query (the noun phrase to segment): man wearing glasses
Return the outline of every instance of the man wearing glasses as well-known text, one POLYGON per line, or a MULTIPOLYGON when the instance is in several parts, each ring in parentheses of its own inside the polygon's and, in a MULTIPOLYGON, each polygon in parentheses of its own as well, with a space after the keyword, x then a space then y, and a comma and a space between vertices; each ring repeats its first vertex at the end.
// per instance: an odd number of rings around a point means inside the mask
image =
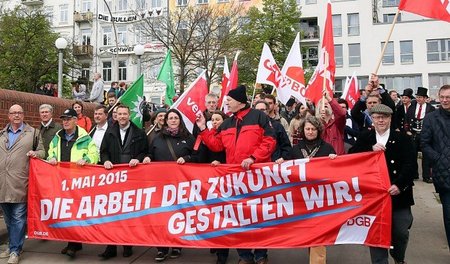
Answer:
MULTIPOLYGON (((60 117, 63 123, 63 129, 57 132, 49 145, 48 158, 50 164, 55 165, 59 162, 76 162, 78 166, 83 166, 88 163, 95 164, 99 161, 99 154, 96 146, 93 140, 83 128, 77 126, 77 114, 75 110, 71 109, 66 109, 60 117)), ((69 242, 67 246, 61 250, 61 253, 67 255, 72 258, 76 257, 76 252, 82 249, 82 243, 69 242)))
POLYGON ((443 213, 444 223, 448 245, 450 246, 450 129, 450 85, 443 85, 439 91, 439 97, 440 105, 439 109, 425 116, 421 135, 422 150, 424 154, 430 161, 433 175, 432 179, 436 190, 439 194, 443 209, 443 213))
MULTIPOLYGON (((370 151, 383 151, 388 169, 391 185, 387 191, 390 195, 392 200, 392 243, 393 249, 389 250, 396 264, 405 264, 405 253, 407 248, 409 236, 409 230, 413 221, 413 216, 411 212, 411 206, 414 205, 413 192, 413 165, 416 159, 414 155, 414 151, 410 137, 402 133, 391 128, 393 110, 385 104, 378 104, 369 110, 370 115, 373 122, 374 129, 366 131, 360 134, 354 146, 350 148, 349 153, 356 153, 370 151)), ((376 247, 370 247, 370 252, 372 264, 388 264, 388 249, 376 247)))
POLYGON ((8 263, 19 263, 19 258, 24 242, 27 212, 27 204, 26 206, 27 197, 29 157, 35 158, 36 157, 43 158, 45 153, 42 141, 37 130, 25 123, 24 122, 24 113, 23 108, 19 105, 13 105, 9 110, 8 116, 9 120, 9 124, 4 129, 0 131, 0 167, 2 168, 0 172, 0 204, 4 213, 4 219, 7 227, 9 238, 9 246, 4 252, 0 253, 0 258, 9 258, 8 263))

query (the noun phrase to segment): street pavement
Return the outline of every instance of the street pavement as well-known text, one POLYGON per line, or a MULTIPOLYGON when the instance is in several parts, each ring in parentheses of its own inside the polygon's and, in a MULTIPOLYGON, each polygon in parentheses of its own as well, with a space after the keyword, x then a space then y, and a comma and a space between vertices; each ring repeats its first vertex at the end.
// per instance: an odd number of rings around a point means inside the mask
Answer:
MULTIPOLYGON (((409 264, 450 264, 450 253, 447 244, 442 219, 442 213, 441 206, 434 191, 432 184, 428 184, 416 180, 414 191, 416 205, 413 208, 414 221, 411 231, 406 260, 409 264)), ((34 240, 30 239, 25 242, 24 252, 21 257, 22 264, 81 263, 133 263, 137 264, 144 263, 155 263, 156 248, 140 247, 134 247, 134 255, 129 258, 122 258, 122 248, 119 247, 118 256, 105 262, 98 258, 97 254, 103 252, 104 246, 94 245, 84 245, 83 250, 79 251, 75 259, 71 259, 67 256, 60 254, 60 250, 67 244, 63 242, 34 240)), ((369 249, 358 245, 328 246, 327 263, 350 264, 361 264, 370 263, 369 249)), ((308 254, 307 249, 275 249, 269 251, 269 264, 291 264, 308 263, 308 254)), ((210 254, 208 249, 184 249, 180 258, 175 260, 169 259, 164 262, 170 264, 193 263, 215 263, 215 255, 210 254)), ((228 263, 238 263, 238 257, 235 250, 231 250, 228 263)), ((5 238, 5 227, 0 218, 0 238, 5 238)), ((7 259, 1 259, 0 264, 7 263, 7 259)), ((2 251, 7 246, 3 244, 1 247, 2 251)), ((395 263, 390 258, 390 264, 395 263)))

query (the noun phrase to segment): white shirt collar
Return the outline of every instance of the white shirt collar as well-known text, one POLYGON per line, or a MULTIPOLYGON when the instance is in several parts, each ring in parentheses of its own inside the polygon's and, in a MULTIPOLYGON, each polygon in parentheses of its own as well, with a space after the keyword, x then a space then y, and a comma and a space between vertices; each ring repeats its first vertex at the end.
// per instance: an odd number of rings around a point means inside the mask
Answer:
POLYGON ((47 127, 49 126, 52 121, 52 117, 45 125, 43 122, 41 122, 42 126, 46 128, 47 127))
POLYGON ((102 127, 98 125, 96 126, 96 130, 106 130, 108 127, 108 122, 105 122, 105 123, 102 127))
POLYGON ((384 145, 385 147, 386 145, 390 135, 390 129, 387 129, 383 134, 379 134, 378 131, 375 130, 376 134, 376 139, 377 143, 380 143, 384 145))

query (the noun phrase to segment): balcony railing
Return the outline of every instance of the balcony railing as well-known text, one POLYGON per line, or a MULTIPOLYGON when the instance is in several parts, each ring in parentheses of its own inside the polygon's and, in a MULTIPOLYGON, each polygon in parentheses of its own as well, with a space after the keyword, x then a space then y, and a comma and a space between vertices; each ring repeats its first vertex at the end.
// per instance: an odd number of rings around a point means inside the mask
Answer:
POLYGON ((301 31, 302 30, 304 34, 302 40, 315 40, 319 39, 320 35, 320 31, 319 26, 309 26, 307 27, 301 27, 301 31))
POLYGON ((21 1, 23 5, 32 6, 43 5, 44 1, 42 0, 23 0, 21 1))
POLYGON ((89 58, 93 57, 93 46, 91 45, 74 45, 73 48, 73 55, 79 57, 89 57, 89 58))
POLYGON ((79 23, 82 22, 92 22, 93 20, 93 13, 89 11, 87 12, 80 13, 78 12, 74 12, 74 21, 79 23))

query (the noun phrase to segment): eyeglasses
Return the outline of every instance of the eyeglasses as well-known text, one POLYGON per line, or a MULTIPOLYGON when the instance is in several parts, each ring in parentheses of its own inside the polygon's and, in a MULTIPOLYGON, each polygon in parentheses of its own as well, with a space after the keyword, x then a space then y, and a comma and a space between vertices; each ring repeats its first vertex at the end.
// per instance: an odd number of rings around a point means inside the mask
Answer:
POLYGON ((385 120, 391 117, 386 115, 382 115, 376 116, 375 115, 371 117, 373 118, 371 119, 376 120, 385 120))
POLYGON ((9 112, 10 115, 20 115, 24 114, 24 112, 18 111, 16 112, 9 112))

